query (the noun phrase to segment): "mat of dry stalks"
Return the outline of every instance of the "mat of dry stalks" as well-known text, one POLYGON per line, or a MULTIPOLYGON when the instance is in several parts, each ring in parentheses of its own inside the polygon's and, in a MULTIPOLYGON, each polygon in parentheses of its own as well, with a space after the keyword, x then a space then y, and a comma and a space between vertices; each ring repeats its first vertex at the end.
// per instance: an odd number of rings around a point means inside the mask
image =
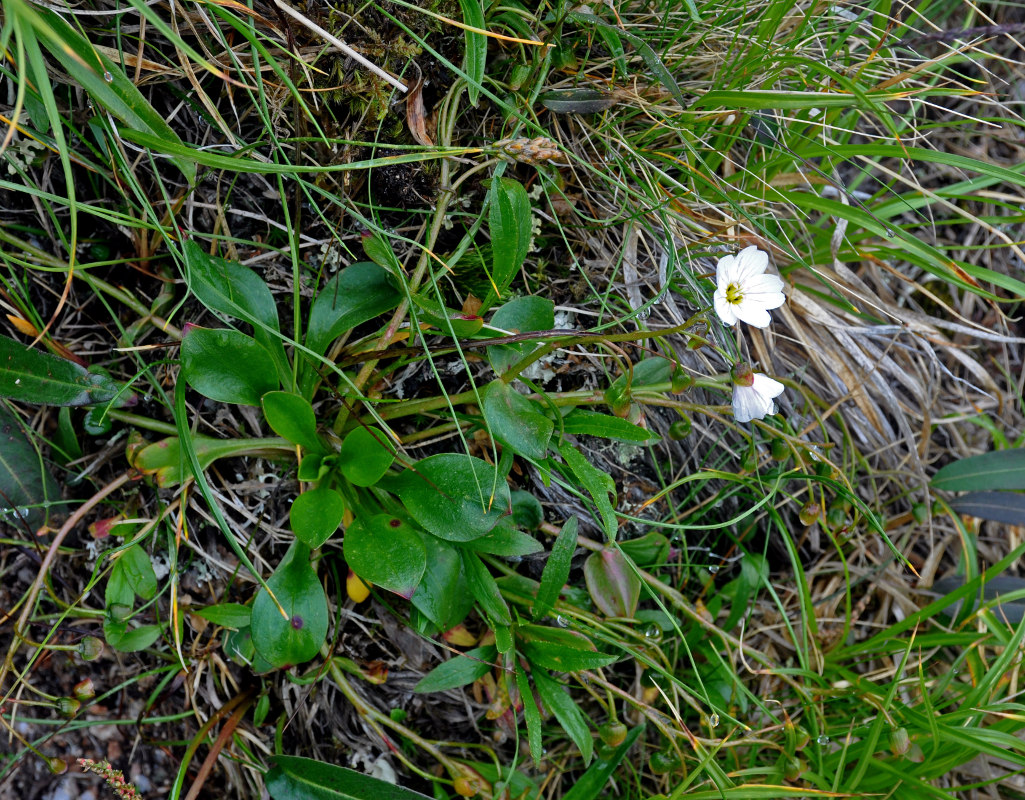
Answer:
MULTIPOLYGON (((536 193, 535 242, 517 288, 555 301, 558 328, 589 329, 618 320, 615 331, 674 328, 708 306, 717 257, 757 243, 787 279, 787 302, 766 330, 748 329, 744 346, 751 362, 787 383, 780 411, 809 468, 876 513, 904 564, 862 515, 830 528, 823 507, 801 522, 822 494, 811 481, 774 497, 776 527, 728 527, 745 502, 712 478, 695 490, 664 496, 666 463, 678 477, 709 468, 752 474, 773 463, 769 445, 725 426, 727 396, 709 389, 649 400, 642 422, 664 438, 646 451, 580 437, 587 459, 616 480, 625 539, 661 524, 707 523, 673 535, 673 556, 689 567, 712 566, 712 581, 680 580, 681 593, 714 625, 710 596, 735 572, 738 547, 765 554, 773 593, 759 593, 729 655, 739 679, 760 699, 791 697, 797 668, 837 679, 814 693, 842 692, 841 671, 825 667, 835 644, 855 644, 923 607, 934 581, 955 571, 965 534, 953 515, 932 514, 929 478, 939 466, 1022 436, 1023 328, 1016 307, 964 289, 973 279, 952 267, 953 281, 941 280, 885 240, 887 227, 927 241, 958 262, 1019 278, 1025 266, 1021 189, 996 182, 967 199, 954 190, 966 173, 943 162, 852 159, 828 175, 806 159, 795 171, 768 172, 764 194, 726 205, 692 193, 669 193, 648 153, 673 153, 684 134, 667 123, 679 108, 663 85, 638 81, 607 91, 616 59, 606 39, 582 37, 575 51, 547 72, 540 123, 566 157, 557 172, 558 192, 536 193), (931 201, 887 216, 877 246, 864 237, 851 245, 845 219, 770 192, 806 184, 846 208, 857 208, 882 184, 931 201), (686 439, 666 435, 682 415, 694 423, 686 439), (794 581, 795 561, 803 567, 808 594, 794 581)), ((246 602, 256 590, 197 492, 156 487, 128 469, 133 414, 174 426, 170 408, 148 392, 113 424, 76 417, 81 453, 59 471, 62 496, 76 505, 112 490, 78 519, 58 549, 49 547, 67 512, 43 536, 9 520, 0 524, 0 645, 13 655, 4 667, 1 798, 60 800, 104 796, 96 778, 75 768, 55 775, 45 759, 108 759, 147 797, 167 796, 185 759, 185 797, 257 797, 263 790, 260 768, 277 749, 359 769, 432 794, 430 782, 402 767, 407 758, 431 775, 436 765, 410 742, 388 745, 338 685, 282 672, 259 676, 224 653, 225 630, 187 610, 226 599, 246 602), (103 632, 103 582, 95 580, 112 519, 142 526, 160 518, 159 541, 180 543, 174 564, 161 544, 152 551, 156 576, 177 578, 177 598, 157 595, 146 618, 164 626, 176 604, 183 611, 180 654, 170 636, 135 654, 106 648, 95 661, 80 658, 79 643, 103 632), (53 699, 70 697, 84 680, 97 692, 70 720, 50 711, 53 699), (26 597, 39 598, 21 641, 12 627, 26 597)), ((74 152, 91 155, 72 164, 76 202, 119 211, 80 219, 78 256, 90 266, 72 275, 67 268, 67 187, 57 158, 17 131, 8 150, 11 175, 34 191, 2 191, 0 233, 7 335, 32 340, 22 301, 29 301, 49 340, 126 381, 138 375, 170 390, 178 379, 174 334, 187 322, 210 325, 216 318, 194 299, 162 245, 172 223, 223 237, 222 253, 260 271, 289 320, 294 299, 314 296, 312 281, 296 287, 288 247, 315 270, 362 259, 360 213, 395 234, 399 260, 414 263, 442 189, 436 162, 380 165, 369 171, 321 173, 312 183, 340 202, 323 206, 278 177, 209 169, 195 190, 124 138, 112 171, 86 123, 99 125, 73 79, 54 61, 49 68, 74 152)), ((328 166, 376 158, 373 142, 405 148, 429 147, 441 104, 457 77, 443 62, 462 63, 464 31, 395 3, 312 5, 304 11, 393 74, 417 75, 416 100, 401 101, 310 32, 259 6, 248 14, 267 29, 283 71, 263 74, 268 120, 226 76, 253 78, 254 49, 206 5, 150 4, 198 53, 185 53, 142 16, 107 25, 115 6, 97 1, 75 18, 93 44, 123 53, 124 70, 187 143, 215 151, 258 140, 287 148, 292 162, 328 166), (311 90, 301 111, 284 88, 283 75, 311 90), (315 128, 346 145, 319 145, 315 128)), ((425 695, 411 690, 447 653, 447 644, 414 633, 385 594, 358 604, 346 599, 337 566, 324 578, 336 588, 330 638, 335 654, 351 661, 356 697, 459 756, 477 759, 485 747, 508 764, 526 745, 502 717, 502 700, 475 686, 425 695)), ((1016 170, 1025 160, 1019 113, 1025 89, 1019 42, 982 32, 946 85, 974 90, 921 107, 916 145, 1016 170)), ((269 458, 218 460, 208 472, 215 498, 258 570, 269 576, 290 542, 289 505, 300 490, 296 475, 269 458)), ((415 361, 383 376, 372 392, 388 401, 464 392, 487 366, 474 355, 415 361)), ((688 99, 706 93, 735 59, 731 33, 706 24, 662 54, 688 99)), ((553 391, 605 390, 619 365, 644 358, 651 349, 623 342, 614 360, 584 345, 559 350, 534 379, 553 391)), ((742 119, 707 186, 722 186, 786 148, 771 111, 742 119)), ((541 500, 548 527, 578 516, 583 537, 602 539, 582 498, 521 463, 512 481, 541 500)), ((953 51, 950 39, 938 34, 893 50, 876 64, 873 85, 910 80, 953 51)), ((189 414, 202 434, 230 440, 265 429, 257 410, 189 396, 189 414)), ((662 343, 693 375, 721 375, 724 361, 701 341, 736 349, 731 332, 714 323, 662 343)), ((474 148, 503 137, 508 109, 483 101, 454 120, 449 145, 474 148)), ((934 651, 853 660, 844 669, 884 684, 900 672, 932 674, 934 651)), ((453 231, 442 230, 436 249, 442 257, 456 247, 489 188, 483 171, 460 183, 453 231)), ((419 440, 439 419, 428 413, 395 425, 410 459, 460 448, 450 429, 419 440)), ((994 564, 1023 541, 1021 528, 969 520, 981 565, 994 564)), ((25 428, 37 433, 47 458, 67 427, 55 408, 16 407, 25 428)), ((454 266, 444 295, 456 308, 481 288, 482 276, 454 266)), ((998 758, 983 756, 952 773, 951 782, 984 782, 1005 771, 998 758)), ((868 114, 836 122, 855 129, 846 144, 872 143, 892 135, 868 114)), ((8 126, 18 101, 15 58, 0 91, 0 114, 8 126)), ((549 797, 566 793, 578 772, 554 762, 547 765, 549 797)), ((617 10, 626 32, 654 25, 650 10, 626 4, 617 10)), ((509 162, 506 174, 539 187, 533 165, 509 162)), ((517 571, 537 579, 544 554, 517 562, 517 571)), ((812 35, 794 51, 809 59, 826 58, 812 35)), ((515 5, 536 29, 554 37, 553 24, 515 5)), ((1013 8, 994 11, 996 25, 1018 25, 1013 8)), ((622 56, 636 74, 648 63, 639 50, 622 56)), ((492 43, 491 61, 510 58, 512 45, 492 43)), ((461 18, 458 3, 437 3, 441 16, 461 18)), ((569 583, 583 586, 580 550, 569 583)), ((486 436, 469 444, 484 457, 486 436)), ((669 21, 687 13, 669 4, 669 21)))

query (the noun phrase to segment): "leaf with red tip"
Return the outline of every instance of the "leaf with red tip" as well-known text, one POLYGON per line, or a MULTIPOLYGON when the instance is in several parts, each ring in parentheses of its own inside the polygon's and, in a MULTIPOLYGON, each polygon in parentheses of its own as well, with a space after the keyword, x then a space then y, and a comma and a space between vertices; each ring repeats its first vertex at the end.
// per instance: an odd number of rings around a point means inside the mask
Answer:
POLYGON ((617 548, 607 548, 590 555, 584 565, 584 574, 588 591, 595 604, 602 612, 611 617, 633 617, 638 605, 641 585, 640 580, 625 554, 617 548))

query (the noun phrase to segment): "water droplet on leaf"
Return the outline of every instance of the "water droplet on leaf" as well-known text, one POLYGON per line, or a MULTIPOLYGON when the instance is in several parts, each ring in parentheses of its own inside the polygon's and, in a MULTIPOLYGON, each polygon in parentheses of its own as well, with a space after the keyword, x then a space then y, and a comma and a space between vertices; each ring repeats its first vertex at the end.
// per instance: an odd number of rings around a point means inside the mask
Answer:
POLYGON ((714 727, 718 726, 719 722, 719 718, 718 714, 713 712, 713 713, 709 715, 708 719, 708 723, 710 727, 714 727))
POLYGON ((106 83, 113 83, 113 76, 111 72, 105 71, 103 74, 103 78, 106 83))
POLYGON ((830 737, 826 735, 821 735, 817 737, 816 742, 820 745, 826 745, 830 743, 830 737))

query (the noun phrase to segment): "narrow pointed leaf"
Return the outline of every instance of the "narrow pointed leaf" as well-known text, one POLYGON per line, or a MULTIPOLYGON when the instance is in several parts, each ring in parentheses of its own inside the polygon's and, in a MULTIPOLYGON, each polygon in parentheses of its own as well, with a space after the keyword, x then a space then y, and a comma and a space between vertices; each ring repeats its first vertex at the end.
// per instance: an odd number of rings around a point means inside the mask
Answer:
POLYGON ((472 683, 491 671, 493 662, 497 655, 497 649, 493 646, 484 646, 458 655, 438 665, 420 680, 414 688, 416 693, 427 693, 445 691, 472 683))
POLYGON ((576 549, 577 539, 578 521, 576 517, 570 517, 564 524, 557 537, 543 571, 538 592, 533 605, 532 614, 535 619, 540 619, 551 611, 569 577, 572 556, 576 549))
POLYGON ((587 721, 573 699, 564 691, 563 687, 542 669, 535 669, 532 673, 539 694, 543 703, 554 715, 569 737, 578 747, 585 763, 590 762, 593 750, 593 743, 587 721))
POLYGON ((78 406, 104 403, 113 399, 120 391, 119 385, 107 376, 90 372, 77 364, 42 351, 28 348, 16 340, 0 335, 0 396, 22 402, 41 405, 78 406))

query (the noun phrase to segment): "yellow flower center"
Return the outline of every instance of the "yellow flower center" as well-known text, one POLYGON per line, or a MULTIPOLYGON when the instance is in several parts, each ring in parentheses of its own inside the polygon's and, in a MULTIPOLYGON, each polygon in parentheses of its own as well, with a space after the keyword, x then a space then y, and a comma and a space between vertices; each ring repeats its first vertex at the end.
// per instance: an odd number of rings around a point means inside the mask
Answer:
POLYGON ((740 304, 743 299, 743 294, 740 286, 736 283, 730 283, 726 289, 726 301, 731 304, 740 304))

